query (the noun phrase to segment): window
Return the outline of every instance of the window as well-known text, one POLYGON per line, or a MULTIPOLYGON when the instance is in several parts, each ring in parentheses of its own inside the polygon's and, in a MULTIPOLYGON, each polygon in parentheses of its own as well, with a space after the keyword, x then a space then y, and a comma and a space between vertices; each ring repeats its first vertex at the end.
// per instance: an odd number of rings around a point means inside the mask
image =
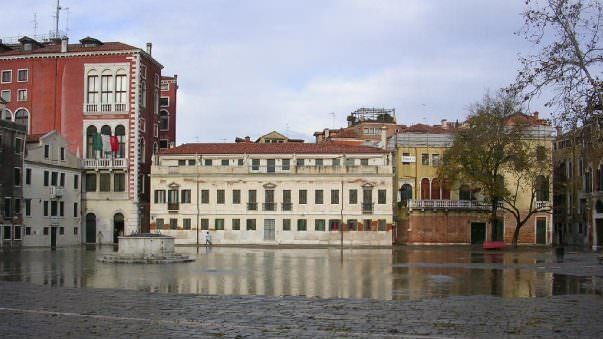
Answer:
POLYGON ((339 190, 331 190, 331 204, 339 204, 339 190))
POLYGON ((201 203, 204 204, 209 204, 209 190, 205 189, 204 189, 202 190, 201 191, 201 203))
POLYGON ((225 190, 221 189, 218 189, 217 192, 217 204, 224 204, 225 202, 225 190))
POLYGON ((236 231, 240 230, 240 219, 232 219, 232 230, 238 230, 236 231))
POLYGON ((25 210, 25 216, 31 216, 31 199, 26 199, 24 200, 25 210))
POLYGON ((189 203, 191 203, 191 190, 189 189, 184 189, 182 190, 181 191, 181 200, 180 202, 184 204, 189 203))
POLYGON ((355 219, 348 219, 347 222, 347 227, 349 231, 357 231, 358 229, 358 221, 355 219))
POLYGON ((315 159, 315 166, 320 167, 324 166, 323 165, 323 159, 315 159))
POLYGON ((31 183, 31 174, 32 172, 30 168, 26 168, 25 180, 25 184, 30 185, 31 183))
POLYGON ((17 154, 21 154, 23 151, 23 139, 19 138, 15 138, 15 153, 17 154))
POLYGON ((177 228, 177 219, 175 218, 171 218, 170 221, 170 229, 172 230, 176 230, 177 228))
POLYGON ((382 219, 379 219, 378 222, 378 231, 387 231, 387 225, 386 220, 382 219))
POLYGON ((14 230, 13 239, 16 240, 21 240, 21 236, 22 228, 21 226, 14 226, 14 230))
POLYGON ((190 230, 191 228, 191 219, 189 218, 184 218, 183 221, 183 229, 186 230, 190 230))
POLYGON ((256 220, 254 219, 247 219, 246 222, 246 230, 256 230, 256 220))
POLYGON ((379 189, 378 192, 378 204, 386 204, 386 190, 384 189, 379 189))
POLYGON ((159 114, 159 129, 163 131, 165 131, 169 129, 169 113, 165 110, 161 110, 159 114))
POLYGON ((297 231, 306 231, 307 229, 307 221, 304 219, 298 219, 297 222, 297 231))
POLYGON ((189 159, 188 162, 188 166, 195 166, 196 164, 196 160, 194 159, 189 159))
POLYGON ((11 226, 4 225, 4 232, 3 239, 6 240, 10 240, 11 238, 11 226))
POLYGON ((299 204, 307 204, 307 190, 299 190, 299 204))
POLYGON ((435 167, 439 167, 440 165, 440 154, 432 154, 432 166, 435 167))
POLYGON ((360 159, 360 165, 363 166, 368 166, 369 164, 369 159, 360 159))
POLYGON ((258 159, 252 159, 252 170, 256 171, 259 170, 260 162, 260 160, 258 159))
POLYGON ((74 182, 73 187, 74 189, 78 189, 79 187, 79 176, 78 174, 74 174, 74 182))
POLYGON ((97 75, 91 74, 93 75, 88 75, 87 80, 87 103, 89 104, 93 104, 98 102, 99 101, 98 97, 99 83, 98 75, 97 75))
MULTIPOLYGON (((142 80, 141 79, 140 86, 140 93, 139 102, 142 107, 146 107, 147 99, 147 88, 146 81, 142 80)), ((146 67, 145 70, 146 72, 146 67)))
POLYGON ((323 197, 323 190, 315 190, 315 204, 323 204, 324 200, 323 197))
POLYGON ((51 172, 51 185, 53 186, 57 186, 58 180, 58 172, 51 172))
POLYGON ((64 227, 59 227, 59 233, 60 235, 64 235, 64 227))
POLYGON ((60 149, 60 160, 63 161, 65 160, 65 149, 66 148, 62 147, 60 149))
POLYGON ((169 97, 160 97, 160 105, 161 107, 165 107, 169 106, 169 97))
POLYGON ((159 204, 159 203, 162 204, 166 202, 166 191, 164 190, 155 190, 154 193, 154 203, 159 204))
POLYGON ((340 165, 340 160, 339 158, 336 158, 332 159, 332 166, 337 167, 341 166, 340 165))
POLYGON ((14 185, 17 186, 21 186, 21 168, 17 167, 15 167, 14 170, 14 185))
POLYGON ((240 204, 241 200, 241 191, 238 189, 234 189, 232 193, 232 203, 235 204, 240 204))
POLYGON ((291 229, 291 220, 289 219, 283 219, 283 231, 290 231, 291 229))
POLYGON ((49 186, 49 172, 45 170, 43 174, 43 180, 44 186, 49 186))
POLYGON ((224 219, 215 219, 215 230, 224 230, 224 219))
POLYGON ((15 199, 14 206, 14 210, 15 214, 20 214, 21 212, 21 200, 19 199, 15 199))
POLYGON ((212 163, 212 159, 204 159, 204 166, 212 166, 213 162, 212 163))
POLYGON ((426 153, 422 153, 421 160, 422 158, 422 165, 429 165, 429 154, 426 153))
POLYGON ((17 100, 20 101, 27 101, 28 99, 28 93, 27 89, 20 89, 16 92, 18 92, 18 96, 17 100))
POLYGON ((363 226, 363 230, 366 231, 371 231, 371 227, 372 221, 371 219, 366 219, 362 222, 364 222, 363 226))
POLYGON ((159 229, 163 229, 164 225, 164 219, 162 218, 157 218, 156 221, 156 228, 159 229))
POLYGON ((57 201, 51 201, 50 204, 50 215, 53 216, 58 216, 58 206, 57 201))
MULTIPOLYGON (((127 76, 124 71, 119 70, 115 77, 115 96, 114 96, 116 104, 123 104, 127 103, 127 91, 128 85, 127 80, 127 76)), ((119 109, 116 106, 116 111, 120 111, 125 110, 125 105, 123 105, 123 108, 119 109)))
POLYGON ((44 201, 43 204, 43 216, 47 217, 49 214, 48 205, 48 201, 44 201))
MULTIPOLYGON (((176 189, 171 189, 169 190, 168 191, 168 197, 167 195, 168 200, 168 204, 178 204, 178 190, 176 189)), ((169 206, 168 207, 169 209, 169 206)))
POLYGON ((1 74, 1 82, 4 83, 8 83, 12 82, 12 70, 3 70, 1 74))
POLYGON ((100 173, 99 176, 99 182, 100 180, 99 187, 100 185, 99 190, 101 192, 109 192, 110 190, 110 174, 108 173, 100 173))
POLYGON ((22 69, 18 70, 18 77, 17 81, 20 82, 27 82, 28 80, 28 69, 22 69))
POLYGON ((297 159, 296 163, 297 164, 295 165, 299 167, 304 166, 304 159, 297 159))
POLYGON ((74 227, 73 229, 74 235, 77 235, 78 233, 78 227, 74 227))
POLYGON ((74 202, 73 205, 73 217, 76 218, 79 216, 79 209, 78 202, 74 202))
POLYGON ((350 189, 349 192, 349 204, 357 204, 358 199, 357 194, 358 196, 358 190, 356 189, 350 189))
POLYGON ((319 219, 315 220, 315 231, 325 231, 325 220, 323 219, 319 219))
POLYGON ((340 220, 336 219, 330 219, 329 222, 329 230, 332 231, 339 231, 340 227, 340 220))
POLYGON ((59 185, 60 187, 64 187, 65 185, 65 173, 60 173, 60 178, 59 185))
POLYGON ((29 236, 30 234, 31 236, 31 227, 27 226, 29 227, 25 227, 25 235, 29 236))
POLYGON ((542 161, 546 160, 547 155, 547 151, 545 147, 543 146, 537 146, 536 151, 536 155, 537 161, 542 161))
POLYGON ((268 173, 274 173, 276 168, 275 162, 276 163, 275 159, 267 159, 267 168, 266 168, 268 173))
POLYGON ((159 148, 163 149, 168 148, 169 144, 168 140, 164 139, 160 139, 159 144, 159 148))
POLYGON ((290 159, 282 159, 282 170, 285 171, 289 171, 290 169, 290 159))
POLYGON ((124 192, 125 190, 125 173, 115 173, 114 176, 114 191, 117 192, 124 192))
POLYGON ((59 215, 60 217, 64 217, 64 201, 60 201, 59 204, 59 215))
POLYGON ((49 227, 44 227, 43 231, 43 235, 48 235, 49 233, 49 227))
POLYGON ((181 159, 179 160, 178 161, 178 166, 186 166, 186 160, 181 159))
POLYGON ((20 109, 15 112, 15 119, 14 121, 19 124, 26 127, 26 130, 29 131, 29 112, 25 109, 20 109))
POLYGON ((229 166, 229 160, 227 159, 222 159, 221 162, 221 166, 229 166))
MULTIPOLYGON (((0 92, 0 96, 4 101, 9 102, 11 101, 11 91, 9 90, 3 90, 0 92)), ((11 118, 10 113, 9 111, 8 118, 4 120, 12 120, 12 116, 11 118)))

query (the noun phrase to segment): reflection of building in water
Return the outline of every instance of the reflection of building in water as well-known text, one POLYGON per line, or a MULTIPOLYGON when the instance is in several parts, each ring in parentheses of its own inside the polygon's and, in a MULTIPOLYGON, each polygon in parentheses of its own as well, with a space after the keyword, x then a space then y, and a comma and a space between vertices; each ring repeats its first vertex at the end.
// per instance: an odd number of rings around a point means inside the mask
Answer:
POLYGON ((392 284, 394 299, 416 299, 428 297, 443 297, 455 295, 492 295, 504 297, 540 297, 553 295, 553 274, 531 270, 515 269, 503 269, 498 264, 510 265, 517 264, 536 264, 531 256, 523 256, 517 253, 473 253, 463 250, 426 249, 413 251, 402 251, 394 253, 394 266, 392 274, 392 284))

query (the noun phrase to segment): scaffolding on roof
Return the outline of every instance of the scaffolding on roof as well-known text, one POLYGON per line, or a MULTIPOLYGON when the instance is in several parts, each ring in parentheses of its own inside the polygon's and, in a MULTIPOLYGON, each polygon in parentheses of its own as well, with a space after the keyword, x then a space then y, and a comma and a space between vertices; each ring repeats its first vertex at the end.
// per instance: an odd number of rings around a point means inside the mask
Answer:
POLYGON ((350 125, 353 125, 362 122, 375 122, 394 123, 396 122, 395 113, 395 108, 359 108, 350 114, 347 119, 350 125))

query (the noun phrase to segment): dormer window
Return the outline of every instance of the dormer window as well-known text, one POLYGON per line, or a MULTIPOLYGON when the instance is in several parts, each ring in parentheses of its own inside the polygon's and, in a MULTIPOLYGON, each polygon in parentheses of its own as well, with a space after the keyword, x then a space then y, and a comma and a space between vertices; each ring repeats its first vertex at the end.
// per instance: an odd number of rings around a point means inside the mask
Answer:
POLYGON ((103 44, 100 40, 91 37, 87 37, 82 39, 81 38, 80 42, 83 46, 88 48, 91 47, 95 47, 99 46, 103 44))
POLYGON ((20 44, 21 44, 24 51, 31 51, 35 48, 40 47, 42 47, 42 44, 41 44, 37 41, 29 37, 25 36, 18 40, 20 44))

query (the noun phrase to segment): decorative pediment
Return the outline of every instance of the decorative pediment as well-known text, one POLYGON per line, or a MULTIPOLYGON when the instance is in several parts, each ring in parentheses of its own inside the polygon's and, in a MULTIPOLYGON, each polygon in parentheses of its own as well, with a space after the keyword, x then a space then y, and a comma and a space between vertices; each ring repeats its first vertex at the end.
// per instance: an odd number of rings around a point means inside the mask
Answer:
POLYGON ((276 185, 272 183, 267 183, 263 185, 263 188, 266 189, 272 189, 276 188, 276 185))
POLYGON ((167 186, 171 189, 177 189, 181 186, 177 183, 174 182, 170 184, 167 186))
POLYGON ((371 183, 364 183, 362 186, 363 189, 371 189, 375 186, 371 183))

